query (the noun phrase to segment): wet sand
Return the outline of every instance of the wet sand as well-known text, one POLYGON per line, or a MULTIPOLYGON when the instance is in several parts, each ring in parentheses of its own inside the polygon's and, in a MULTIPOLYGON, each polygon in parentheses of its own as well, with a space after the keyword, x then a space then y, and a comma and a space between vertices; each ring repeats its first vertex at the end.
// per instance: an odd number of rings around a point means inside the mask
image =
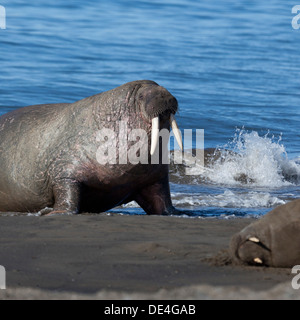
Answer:
POLYGON ((219 252, 227 249, 231 236, 253 221, 249 219, 233 219, 232 220, 146 216, 101 215, 91 215, 37 217, 21 216, 1 216, 0 249, 0 264, 7 269, 7 290, 0 290, 0 299, 26 298, 30 299, 45 298, 82 298, 86 297, 103 299, 142 298, 187 298, 191 299, 216 298, 237 298, 251 296, 264 298, 273 297, 268 292, 276 291, 279 298, 286 297, 293 298, 295 293, 290 284, 292 280, 291 270, 253 267, 232 266, 226 259, 226 254, 219 252), (217 290, 218 294, 210 295, 217 290))

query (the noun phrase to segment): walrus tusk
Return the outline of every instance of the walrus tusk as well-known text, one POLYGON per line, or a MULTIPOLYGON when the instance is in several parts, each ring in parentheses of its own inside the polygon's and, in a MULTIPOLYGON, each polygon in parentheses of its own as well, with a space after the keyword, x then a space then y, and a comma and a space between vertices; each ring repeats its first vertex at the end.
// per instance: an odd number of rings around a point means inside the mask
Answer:
POLYGON ((156 117, 152 119, 152 125, 151 142, 151 150, 150 152, 151 156, 154 155, 155 152, 159 141, 159 128, 160 124, 159 117, 156 117))
POLYGON ((256 237, 252 237, 248 239, 250 241, 256 243, 260 243, 260 240, 256 237))
POLYGON ((171 114, 170 119, 171 126, 174 133, 174 135, 181 150, 183 151, 183 144, 182 140, 181 131, 180 131, 174 115, 175 114, 171 114))
POLYGON ((263 261, 259 258, 255 258, 254 261, 255 262, 259 264, 263 264, 263 261))

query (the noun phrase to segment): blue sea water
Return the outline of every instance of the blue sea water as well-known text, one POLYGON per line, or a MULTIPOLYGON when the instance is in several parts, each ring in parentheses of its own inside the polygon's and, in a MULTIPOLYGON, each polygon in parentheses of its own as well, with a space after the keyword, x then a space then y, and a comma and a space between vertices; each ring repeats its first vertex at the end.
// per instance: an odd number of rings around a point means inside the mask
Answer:
MULTIPOLYGON (((151 79, 165 87, 177 97, 180 105, 180 112, 177 118, 181 129, 205 129, 205 147, 220 147, 225 154, 227 149, 233 149, 236 153, 224 161, 212 165, 205 173, 188 180, 176 172, 171 175, 171 189, 174 204, 192 216, 219 216, 223 217, 261 215, 278 205, 299 197, 300 187, 300 59, 300 30, 294 30, 291 24, 294 1, 267 0, 235 1, 231 0, 215 1, 169 0, 61 1, 42 0, 31 2, 20 0, 0 0, 0 4, 6 8, 6 29, 0 31, 0 114, 26 105, 61 102, 72 102, 97 93, 108 90, 132 80, 151 79), (237 177, 243 175, 249 177, 247 183, 238 181, 237 177)), ((113 211, 126 214, 139 214, 143 211, 133 203, 113 211)))

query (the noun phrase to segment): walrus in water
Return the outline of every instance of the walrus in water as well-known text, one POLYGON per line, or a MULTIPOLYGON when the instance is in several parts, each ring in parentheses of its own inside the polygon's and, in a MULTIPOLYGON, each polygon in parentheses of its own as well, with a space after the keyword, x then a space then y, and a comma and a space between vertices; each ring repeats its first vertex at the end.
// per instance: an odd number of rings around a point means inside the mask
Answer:
POLYGON ((230 244, 230 254, 234 261, 240 263, 254 265, 261 265, 273 267, 286 267, 290 268, 300 264, 300 199, 278 207, 256 222, 251 224, 233 237, 230 244))
MULTIPOLYGON (((178 108, 177 100, 164 88, 152 81, 145 80, 131 82, 109 91, 72 103, 50 104, 25 107, 6 114, 0 117, 0 212, 24 212, 63 213, 75 214, 82 212, 99 213, 134 200, 149 214, 170 214, 176 212, 171 202, 168 173, 168 165, 162 163, 161 159, 155 164, 151 164, 151 157, 161 145, 158 133, 160 129, 170 130, 171 125, 181 145, 179 130, 174 116, 178 108), (146 133, 147 151, 142 163, 127 163, 126 150, 120 150, 121 140, 130 136, 136 128, 146 133), (107 129, 116 138, 106 147, 108 155, 116 154, 115 162, 105 162, 106 153, 98 150, 107 142, 98 133, 107 129), (115 153, 112 147, 116 147, 115 153)), ((130 147, 134 146, 134 138, 128 138, 130 147)), ((136 150, 135 156, 141 151, 136 150)))

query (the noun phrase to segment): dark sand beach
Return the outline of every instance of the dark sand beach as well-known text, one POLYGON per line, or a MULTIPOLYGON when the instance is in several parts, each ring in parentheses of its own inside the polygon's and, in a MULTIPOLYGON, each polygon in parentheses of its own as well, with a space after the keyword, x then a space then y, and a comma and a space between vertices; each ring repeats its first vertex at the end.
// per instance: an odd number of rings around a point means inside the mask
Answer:
POLYGON ((292 277, 291 270, 253 267, 244 267, 231 265, 227 258, 226 252, 231 236, 253 221, 249 219, 210 219, 151 216, 129 216, 100 214, 93 215, 36 217, 32 216, 1 216, 1 231, 0 262, 7 270, 7 290, 1 290, 0 299, 81 299, 85 298, 98 299, 187 299, 290 298, 294 299, 300 296, 291 286, 292 277))

